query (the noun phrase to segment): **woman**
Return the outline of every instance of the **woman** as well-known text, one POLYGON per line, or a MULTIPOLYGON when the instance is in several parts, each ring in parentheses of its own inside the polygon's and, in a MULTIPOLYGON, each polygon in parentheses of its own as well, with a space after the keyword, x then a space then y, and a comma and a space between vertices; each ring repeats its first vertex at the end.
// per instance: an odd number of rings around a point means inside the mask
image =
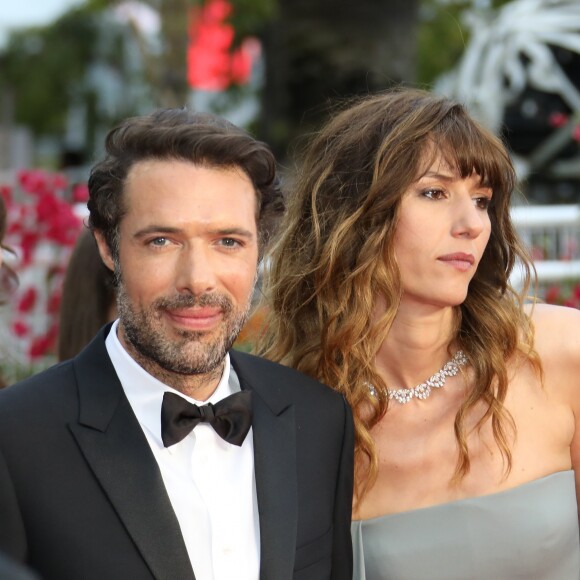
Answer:
POLYGON ((354 410, 356 425, 356 495, 353 516, 356 580, 476 578, 579 579, 580 571, 576 488, 580 490, 580 312, 571 309, 524 303, 532 267, 510 221, 509 204, 516 177, 503 143, 469 117, 461 104, 422 91, 400 90, 363 99, 334 116, 309 145, 290 200, 288 216, 273 254, 268 284, 270 314, 264 354, 316 377, 344 394, 354 410), (511 288, 509 278, 516 263, 524 270, 525 285, 520 295, 511 288))

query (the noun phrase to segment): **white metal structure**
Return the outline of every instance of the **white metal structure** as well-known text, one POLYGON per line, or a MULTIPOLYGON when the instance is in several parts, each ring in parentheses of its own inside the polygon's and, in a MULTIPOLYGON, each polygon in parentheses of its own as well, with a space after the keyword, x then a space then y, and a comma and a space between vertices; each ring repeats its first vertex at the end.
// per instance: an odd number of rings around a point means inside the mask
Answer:
POLYGON ((466 24, 471 28, 471 39, 457 68, 440 80, 439 89, 463 100, 471 111, 487 123, 492 130, 500 130, 504 109, 528 86, 546 92, 559 94, 572 110, 580 111, 580 93, 564 73, 550 47, 560 47, 580 54, 580 2, 576 0, 515 0, 490 13, 472 10, 466 13, 466 24))
MULTIPOLYGON (((512 208, 511 215, 514 223, 522 239, 528 247, 541 246, 546 254, 547 259, 536 259, 534 263, 538 276, 538 280, 541 285, 566 280, 580 279, 580 205, 549 205, 547 206, 516 206, 512 208)), ((511 281, 518 287, 520 278, 517 267, 511 281)))
MULTIPOLYGON (((559 95, 572 111, 571 118, 550 137, 542 147, 528 158, 514 156, 515 165, 520 179, 527 177, 534 169, 549 160, 571 137, 580 117, 580 91, 566 75, 555 55, 554 49, 561 49, 580 54, 580 0, 514 0, 495 10, 467 10, 464 19, 470 30, 471 37, 460 62, 452 71, 442 76, 435 85, 435 91, 455 98, 464 103, 471 112, 495 132, 500 131, 506 107, 511 104, 529 87, 541 92, 559 95)), ((522 106, 534 109, 536 105, 531 102, 522 106)), ((533 116, 535 110, 528 110, 528 114, 533 116)))

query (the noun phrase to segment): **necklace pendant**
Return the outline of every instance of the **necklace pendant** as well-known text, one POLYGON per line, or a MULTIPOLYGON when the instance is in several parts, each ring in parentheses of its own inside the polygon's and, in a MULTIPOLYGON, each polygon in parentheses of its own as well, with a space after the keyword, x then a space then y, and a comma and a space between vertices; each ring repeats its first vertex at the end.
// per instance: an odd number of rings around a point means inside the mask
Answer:
POLYGON ((400 389, 392 391, 390 390, 387 391, 389 399, 395 399, 398 403, 403 404, 408 403, 413 397, 413 391, 410 389, 400 389))
POLYGON ((438 371, 440 372, 436 373, 427 381, 430 386, 434 388, 440 388, 444 385, 446 380, 446 376, 443 371, 438 371))
POLYGON ((418 386, 413 389, 415 392, 415 397, 419 399, 423 400, 427 399, 430 395, 432 386, 436 386, 437 385, 432 385, 427 382, 418 386))

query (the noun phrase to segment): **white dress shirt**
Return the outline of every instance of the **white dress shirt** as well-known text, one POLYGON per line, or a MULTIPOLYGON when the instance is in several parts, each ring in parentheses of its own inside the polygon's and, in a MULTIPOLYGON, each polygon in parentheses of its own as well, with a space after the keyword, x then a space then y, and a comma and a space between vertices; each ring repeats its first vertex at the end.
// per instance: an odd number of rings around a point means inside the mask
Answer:
POLYGON ((118 319, 114 324, 106 340, 106 348, 127 397, 158 463, 167 492, 178 520, 192 566, 197 580, 257 580, 259 576, 259 523, 254 471, 253 435, 251 429, 241 447, 227 443, 219 437, 211 425, 200 423, 180 442, 168 448, 164 447, 161 437, 161 407, 164 392, 170 391, 195 404, 215 403, 240 389, 239 381, 227 354, 222 377, 215 391, 207 401, 197 401, 180 393, 156 379, 142 368, 126 351, 117 336, 118 319))

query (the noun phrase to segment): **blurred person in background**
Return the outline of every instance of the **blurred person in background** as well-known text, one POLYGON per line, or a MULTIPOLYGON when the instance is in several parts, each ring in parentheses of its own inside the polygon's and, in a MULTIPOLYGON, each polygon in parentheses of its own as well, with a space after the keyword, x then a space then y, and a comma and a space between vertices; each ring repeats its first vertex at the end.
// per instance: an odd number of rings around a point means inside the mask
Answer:
POLYGON ((67 266, 63 287, 60 311, 58 343, 58 361, 71 359, 79 353, 94 337, 100 328, 117 317, 116 301, 113 274, 102 262, 95 239, 89 229, 82 229, 67 266))
POLYGON ((510 198, 517 181, 510 158, 502 142, 472 119, 461 104, 426 92, 402 89, 361 99, 336 114, 312 140, 297 175, 281 237, 273 251, 266 286, 269 297, 265 355, 322 381, 346 396, 355 414, 355 499, 352 529, 356 580, 478 579, 577 580, 580 574, 577 498, 580 491, 580 312, 569 308, 524 303, 531 277, 531 264, 510 219, 510 198), (520 294, 509 285, 514 264, 520 263, 528 281, 520 294))

